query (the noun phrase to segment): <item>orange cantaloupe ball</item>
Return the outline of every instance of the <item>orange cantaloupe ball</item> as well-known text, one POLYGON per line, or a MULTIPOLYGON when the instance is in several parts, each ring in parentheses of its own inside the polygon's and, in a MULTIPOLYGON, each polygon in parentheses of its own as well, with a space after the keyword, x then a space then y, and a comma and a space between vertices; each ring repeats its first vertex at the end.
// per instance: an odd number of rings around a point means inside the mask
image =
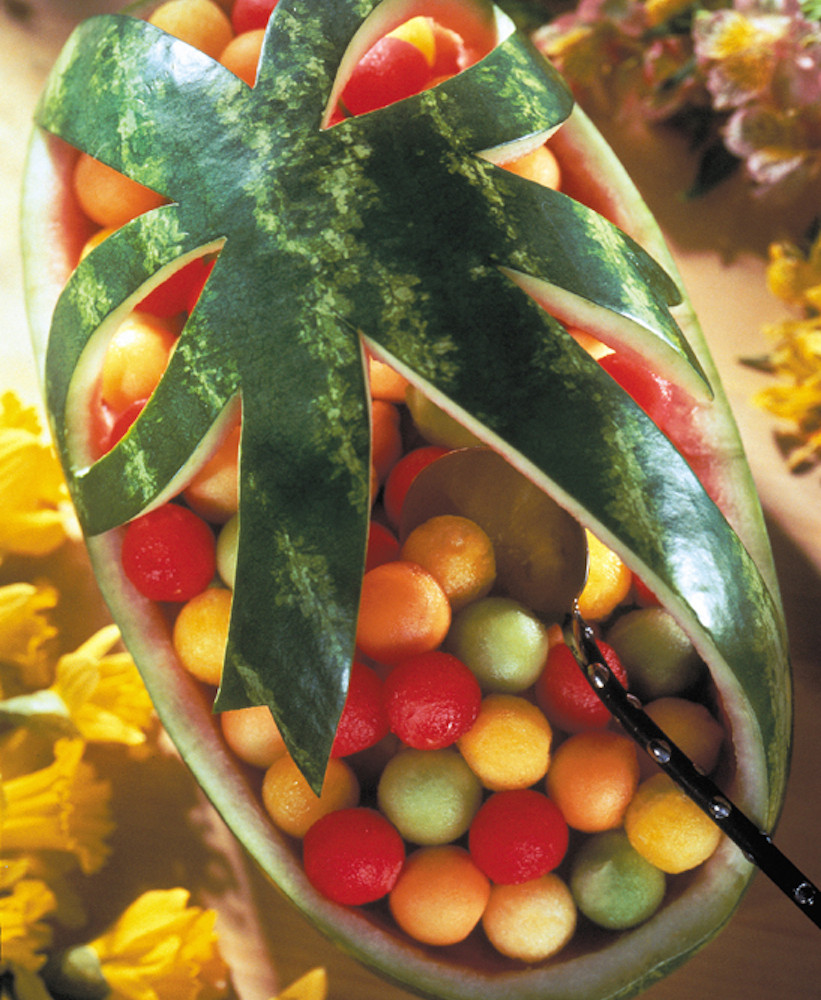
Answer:
POLYGON ((80 208, 87 217, 104 229, 115 229, 124 225, 132 219, 162 205, 166 199, 160 194, 139 183, 86 153, 80 153, 74 167, 72 177, 73 189, 80 208))
POLYGON ((442 586, 454 612, 489 593, 496 577, 495 557, 492 542, 484 530, 470 519, 455 515, 439 515, 420 524, 409 534, 402 547, 400 558, 415 562, 427 569, 442 586))
POLYGON ((251 87, 255 85, 258 67, 265 31, 264 29, 254 29, 235 36, 228 44, 220 56, 220 62, 227 68, 251 87))
POLYGON ((445 593, 432 574, 417 564, 400 559, 376 566, 363 576, 357 632, 357 645, 365 655, 381 663, 391 664, 410 656, 430 651, 438 647, 444 639, 451 622, 451 608, 445 593))
POLYGON ((378 484, 384 483, 390 471, 402 454, 402 442, 399 410, 395 404, 379 399, 373 399, 371 403, 371 457, 372 467, 378 484))
POLYGON ((263 804, 277 827, 291 836, 302 838, 317 820, 328 813, 340 809, 349 808, 358 805, 360 792, 358 779, 350 766, 340 758, 330 758, 320 795, 316 795, 290 755, 285 753, 273 761, 263 777, 262 794, 263 804))
POLYGON ((570 827, 588 833, 602 832, 620 826, 627 808, 639 783, 639 764, 635 742, 625 735, 607 730, 587 730, 570 736, 555 750, 546 779, 546 791, 559 808, 570 827))
POLYGON ((224 524, 237 512, 239 491, 238 487, 239 443, 241 428, 238 422, 231 430, 214 453, 188 484, 183 492, 184 499, 199 515, 214 524, 224 524))
POLYGON ((255 767, 267 769, 280 756, 286 752, 284 740, 268 706, 261 705, 225 711, 220 714, 221 728, 226 741, 234 753, 242 760, 255 767))
POLYGON ((371 355, 368 355, 368 370, 370 391, 372 398, 399 405, 404 403, 409 382, 405 377, 387 363, 371 355))
MULTIPOLYGON (((708 774, 714 770, 718 762, 725 735, 723 728, 706 706, 701 703, 675 696, 664 696, 645 704, 645 711, 667 737, 683 751, 703 773, 708 774)), ((658 773, 658 765, 648 753, 640 756, 642 778, 658 773)))
POLYGON ((503 165, 507 170, 520 176, 555 190, 559 189, 561 185, 561 168, 555 155, 547 146, 542 145, 528 153, 503 165))
POLYGON ((460 846, 450 844, 418 849, 409 856, 389 897, 389 907, 399 927, 416 940, 426 944, 441 946, 452 945, 464 940, 479 923, 490 892, 490 881, 477 867, 466 850, 460 846))
POLYGON ((102 363, 100 389, 102 400, 116 413, 122 413, 131 403, 146 399, 150 396, 165 370, 177 340, 177 331, 171 322, 134 310, 117 329, 107 347, 102 363))
POLYGON ((210 587, 183 604, 174 623, 172 634, 172 642, 179 658, 186 670, 199 680, 210 685, 218 685, 220 681, 227 642, 232 594, 227 588, 210 587))
POLYGON ((230 20, 224 10, 212 0, 168 0, 156 9, 148 18, 149 22, 177 38, 184 41, 217 60, 235 35, 230 20))

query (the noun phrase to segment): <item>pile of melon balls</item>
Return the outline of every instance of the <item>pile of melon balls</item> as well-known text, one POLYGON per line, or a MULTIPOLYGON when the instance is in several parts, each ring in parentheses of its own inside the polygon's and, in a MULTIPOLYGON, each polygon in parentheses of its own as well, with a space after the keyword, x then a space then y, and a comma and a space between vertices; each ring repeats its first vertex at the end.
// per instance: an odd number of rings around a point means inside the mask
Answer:
MULTIPOLYGON (((399 541, 402 506, 411 483, 433 462, 476 441, 386 363, 368 356, 372 405, 372 477, 374 501, 350 689, 320 796, 309 789, 265 706, 226 712, 219 717, 228 746, 259 775, 259 795, 275 826, 301 850, 306 876, 317 891, 340 904, 386 908, 401 931, 420 942, 444 948, 479 932, 501 954, 524 963, 540 962, 562 950, 582 923, 614 932, 647 920, 661 904, 671 879, 702 864, 719 845, 719 829, 616 727, 581 672, 555 623, 546 621, 498 587, 494 543, 479 524, 456 514, 433 515, 399 541)), ((129 524, 123 544, 123 570, 141 593, 172 608, 174 646, 183 666, 207 687, 218 686, 226 642, 236 564, 239 417, 215 453, 177 498, 129 524)), ((642 700, 650 717, 708 774, 717 766, 724 741, 705 666, 678 625, 614 553, 589 532, 590 568, 579 611, 597 630, 607 662, 619 680, 642 700)), ((183 323, 208 277, 210 260, 193 261, 148 296, 114 335, 104 361, 92 425, 102 454, 126 433, 161 376, 183 323)), ((271 0, 168 0, 149 19, 207 52, 252 84, 263 30, 274 4, 271 0)), ((157 196, 82 153, 73 176, 78 203, 98 228, 85 252, 130 218, 161 203, 157 196)), ((557 187, 562 171, 547 146, 508 166, 557 187)), ((398 35, 409 45, 433 28, 418 23, 398 35)), ((578 334, 594 356, 608 356, 605 348, 578 334)))

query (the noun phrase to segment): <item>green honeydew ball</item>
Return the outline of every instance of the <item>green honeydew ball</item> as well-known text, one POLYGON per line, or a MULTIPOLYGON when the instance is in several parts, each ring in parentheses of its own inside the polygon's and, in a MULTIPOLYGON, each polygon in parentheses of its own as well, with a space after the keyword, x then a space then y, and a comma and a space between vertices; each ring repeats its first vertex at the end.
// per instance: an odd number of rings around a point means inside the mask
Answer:
POLYGON ((421 845, 441 845, 457 839, 466 832, 481 802, 483 787, 457 750, 449 749, 430 751, 408 748, 401 751, 389 761, 382 772, 377 791, 379 808, 407 841, 421 845))
POLYGON ((225 585, 233 590, 237 560, 238 524, 238 517, 235 513, 220 529, 216 545, 216 562, 218 575, 225 585))
POLYGON ((617 620, 607 635, 607 640, 619 657, 628 675, 631 690, 640 698, 647 701, 684 692, 699 680, 703 674, 704 664, 689 638, 669 613, 658 606, 632 610, 617 620))
POLYGON ((644 859, 631 845, 622 828, 597 834, 584 841, 574 858, 569 881, 571 892, 580 911, 597 925, 610 930, 618 930, 634 927, 652 916, 661 903, 665 893, 666 881, 664 873, 644 859))
POLYGON ((488 597, 474 602, 464 608, 455 616, 445 643, 447 649, 470 668, 485 692, 515 693, 523 691, 532 685, 543 670, 546 661, 549 645, 547 628, 536 616, 520 603, 507 597, 488 597))

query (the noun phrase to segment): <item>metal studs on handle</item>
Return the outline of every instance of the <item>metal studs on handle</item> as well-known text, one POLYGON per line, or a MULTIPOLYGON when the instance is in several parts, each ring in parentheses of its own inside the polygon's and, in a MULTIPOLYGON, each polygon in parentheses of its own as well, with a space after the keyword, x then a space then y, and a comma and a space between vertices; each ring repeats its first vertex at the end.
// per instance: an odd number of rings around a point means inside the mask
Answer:
POLYGON ((759 830, 692 762, 643 710, 638 698, 628 693, 606 664, 595 640, 593 632, 576 610, 565 619, 563 626, 564 638, 594 691, 624 728, 677 784, 720 828, 742 851, 745 857, 754 864, 804 912, 815 925, 821 927, 821 891, 808 879, 776 848, 768 834, 759 830))

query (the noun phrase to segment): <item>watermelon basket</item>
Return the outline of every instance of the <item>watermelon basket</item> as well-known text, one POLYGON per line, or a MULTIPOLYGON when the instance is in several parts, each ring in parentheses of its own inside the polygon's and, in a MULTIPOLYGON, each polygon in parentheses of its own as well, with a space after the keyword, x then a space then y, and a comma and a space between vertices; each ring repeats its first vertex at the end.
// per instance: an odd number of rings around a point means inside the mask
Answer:
MULTIPOLYGON (((445 299, 449 317, 461 316, 457 303, 486 291, 467 277, 479 272, 528 329, 519 339, 552 344, 544 372, 518 358, 517 338, 471 330, 477 360, 461 345, 443 364, 442 330, 418 341, 362 287, 363 310, 342 311, 358 286, 339 258, 321 273, 336 296, 316 329, 338 324, 348 345, 359 330, 369 346, 614 550, 679 622, 709 668, 714 700, 729 738, 719 773, 724 792, 763 828, 772 832, 783 802, 790 749, 790 679, 783 615, 762 513, 718 375, 664 239, 635 187, 591 122, 499 10, 481 0, 345 0, 324 13, 321 2, 281 0, 267 33, 271 88, 288 71, 298 80, 313 41, 322 70, 342 79, 373 40, 414 15, 429 15, 462 30, 495 35, 490 52, 449 82, 338 128, 347 139, 332 150, 349 174, 359 168, 339 150, 389 150, 391 135, 413 136, 437 163, 471 163, 460 174, 467 188, 484 190, 477 209, 465 195, 466 214, 485 213, 467 237, 455 212, 464 188, 445 186, 440 196, 416 181, 410 143, 385 168, 361 172, 358 183, 382 193, 368 202, 369 252, 399 299, 412 262, 445 299), (567 326, 580 325, 671 380, 690 401, 672 442, 553 320, 541 331, 547 312, 567 326), (500 179, 487 148, 526 147, 547 137, 563 171, 562 194, 546 200, 500 179), (423 268, 437 224, 454 252, 452 271, 440 275, 442 255, 423 268), (519 380, 533 411, 505 412, 494 379, 508 389, 519 380), (389 213, 415 192, 407 223, 389 213), (487 241, 463 261, 458 255, 474 237, 487 241), (420 190, 433 227, 419 226, 420 190), (500 237, 498 203, 511 206, 500 237)), ((231 401, 242 395, 244 433, 256 405, 271 428, 281 418, 258 378, 224 386, 217 376, 234 363, 229 353, 206 365, 192 351, 185 360, 213 379, 213 395, 194 416, 168 393, 130 437, 140 448, 158 433, 167 444, 139 481, 131 444, 97 463, 89 458, 86 419, 102 343, 135 302, 191 258, 224 245, 217 267, 230 280, 232 239, 242 250, 248 285, 229 305, 224 282, 202 308, 203 321, 224 329, 237 298, 250 301, 271 280, 247 240, 275 229, 258 220, 226 234, 215 205, 237 179, 211 184, 220 164, 253 144, 228 99, 240 92, 215 63, 176 40, 145 33, 140 17, 157 5, 139 4, 124 16, 91 19, 69 40, 41 99, 26 168, 23 214, 26 295, 32 336, 52 423, 100 589, 151 694, 161 721, 196 779, 246 850, 278 889, 327 937, 373 970, 419 995, 452 1000, 621 998, 635 995, 681 965, 729 921, 755 869, 727 839, 701 867, 676 878, 656 914, 635 929, 611 934, 585 925, 556 957, 532 966, 498 955, 476 933, 460 944, 437 949, 414 943, 396 928, 384 906, 345 907, 325 899, 305 877, 298 843, 277 830, 260 802, 258 773, 238 761, 224 742, 212 691, 184 670, 172 644, 169 608, 141 596, 121 569, 124 524, 168 495, 209 456, 231 401), (78 207, 71 182, 79 147, 168 195, 171 201, 76 268, 92 227, 78 207), (165 189, 202 123, 198 100, 211 93, 216 120, 205 141, 230 125, 230 138, 186 184, 210 184, 201 215, 176 216, 187 189, 165 189), (170 111, 139 119, 141 72, 174 92, 173 115, 191 85, 191 115, 175 123, 170 111)), ((361 498, 336 519, 339 490, 308 504, 295 486, 289 513, 304 530, 324 512, 315 537, 355 567, 337 586, 348 599, 348 615, 298 630, 267 610, 259 553, 269 528, 251 477, 241 486, 243 529, 235 592, 246 595, 232 648, 241 664, 258 652, 250 633, 283 652, 279 678, 236 668, 217 695, 218 710, 268 702, 308 778, 320 779, 345 696, 352 641, 367 522, 361 498), (328 660, 306 679, 294 676, 294 649, 306 637, 328 660)), ((295 202, 321 176, 285 156, 278 176, 295 202)), ((304 272, 276 276, 295 299, 303 295, 304 272)), ((249 432, 244 458, 273 447, 249 432)), ((359 365, 328 335, 348 376, 359 365)), ((271 309, 248 310, 252 321, 270 326, 271 309)), ((263 183, 255 174, 247 187, 257 199, 263 183)), ((294 417, 286 434, 308 434, 294 417)), ((322 438, 310 460, 331 450, 322 438)), ((328 183, 324 198, 345 199, 328 183)), ((293 476, 315 470, 307 458, 293 476)), ((474 321, 485 301, 463 316, 474 321)), ((358 424, 345 441, 361 440, 358 424)))

